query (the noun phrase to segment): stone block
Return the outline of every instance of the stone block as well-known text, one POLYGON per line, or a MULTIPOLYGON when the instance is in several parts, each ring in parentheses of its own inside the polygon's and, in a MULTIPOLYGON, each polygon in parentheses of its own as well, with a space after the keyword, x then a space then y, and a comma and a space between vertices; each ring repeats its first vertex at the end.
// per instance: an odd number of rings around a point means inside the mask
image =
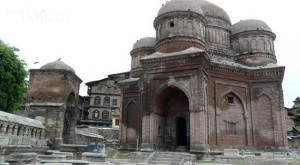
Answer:
POLYGON ((89 144, 88 147, 87 151, 89 152, 96 153, 105 153, 105 144, 99 143, 95 143, 93 142, 89 144))
POLYGON ((40 160, 41 160, 36 153, 13 153, 15 154, 10 154, 6 160, 6 162, 7 162, 11 165, 16 165, 29 164, 31 165, 40 164, 40 160))
POLYGON ((44 165, 72 165, 72 163, 62 163, 58 162, 60 163, 44 163, 44 165))
POLYGON ((73 165, 89 165, 89 161, 81 160, 64 160, 60 162, 63 163, 71 163, 73 165))
POLYGON ((224 149, 224 156, 231 156, 229 157, 236 156, 240 156, 239 151, 238 149, 224 149))
POLYGON ((82 160, 90 161, 95 162, 105 162, 106 156, 106 154, 104 153, 98 153, 84 152, 82 155, 82 160))
POLYGON ((66 160, 66 156, 64 155, 39 155, 38 157, 42 159, 43 161, 47 160, 56 161, 66 160))

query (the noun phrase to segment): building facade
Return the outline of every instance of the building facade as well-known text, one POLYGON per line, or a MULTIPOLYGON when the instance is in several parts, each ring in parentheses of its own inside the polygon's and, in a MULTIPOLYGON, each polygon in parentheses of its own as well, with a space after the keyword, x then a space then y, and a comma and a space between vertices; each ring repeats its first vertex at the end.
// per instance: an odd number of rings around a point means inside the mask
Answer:
POLYGON ((99 127, 108 127, 119 128, 120 118, 121 93, 118 84, 119 81, 129 78, 129 72, 124 72, 126 73, 121 73, 108 75, 108 78, 104 79, 85 83, 88 87, 88 97, 85 97, 85 109, 87 114, 82 121, 81 119, 81 124, 85 125, 89 125, 99 127))
POLYGON ((120 148, 134 148, 138 139, 143 151, 164 150, 176 151, 184 149, 191 152, 205 152, 209 150, 220 149, 229 147, 242 148, 264 148, 275 149, 287 147, 286 130, 285 122, 286 116, 283 101, 282 83, 285 67, 277 65, 274 46, 276 36, 265 22, 252 19, 241 21, 232 25, 230 18, 224 10, 216 5, 202 0, 171 0, 160 8, 154 22, 154 27, 156 31, 156 37, 148 37, 140 39, 134 44, 131 53, 131 65, 130 78, 123 80, 119 84, 122 91, 121 116, 121 122, 119 134, 120 148))

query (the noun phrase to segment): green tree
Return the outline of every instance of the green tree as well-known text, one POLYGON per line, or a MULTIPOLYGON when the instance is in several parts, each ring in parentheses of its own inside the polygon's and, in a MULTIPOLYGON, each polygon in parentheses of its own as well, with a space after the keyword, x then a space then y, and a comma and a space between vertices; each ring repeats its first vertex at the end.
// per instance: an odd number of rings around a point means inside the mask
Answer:
POLYGON ((12 47, 0 40, 0 109, 1 111, 5 111, 11 113, 16 113, 20 108, 24 99, 25 94, 27 90, 25 77, 26 78, 28 74, 28 73, 25 69, 26 65, 24 61, 19 59, 18 55, 14 53, 19 50, 18 49, 14 47, 12 47))
POLYGON ((296 126, 300 126, 300 105, 297 106, 293 109, 294 115, 292 118, 292 119, 294 122, 296 126))

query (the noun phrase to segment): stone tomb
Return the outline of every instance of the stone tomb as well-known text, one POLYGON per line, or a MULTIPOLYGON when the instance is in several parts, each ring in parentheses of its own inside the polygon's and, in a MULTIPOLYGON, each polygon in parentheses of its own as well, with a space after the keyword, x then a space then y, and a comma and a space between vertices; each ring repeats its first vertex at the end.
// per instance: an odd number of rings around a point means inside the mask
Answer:
POLYGON ((105 144, 99 143, 95 143, 93 142, 88 145, 88 152, 84 152, 82 155, 82 159, 85 160, 96 162, 104 162, 106 158, 105 149, 105 144))

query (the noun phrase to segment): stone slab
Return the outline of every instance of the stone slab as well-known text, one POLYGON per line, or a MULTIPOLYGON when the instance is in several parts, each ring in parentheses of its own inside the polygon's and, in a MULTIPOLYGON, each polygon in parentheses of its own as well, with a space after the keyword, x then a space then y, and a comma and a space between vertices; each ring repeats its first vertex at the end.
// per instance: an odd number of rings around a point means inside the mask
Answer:
POLYGON ((224 156, 240 156, 239 151, 238 149, 224 149, 224 156))

